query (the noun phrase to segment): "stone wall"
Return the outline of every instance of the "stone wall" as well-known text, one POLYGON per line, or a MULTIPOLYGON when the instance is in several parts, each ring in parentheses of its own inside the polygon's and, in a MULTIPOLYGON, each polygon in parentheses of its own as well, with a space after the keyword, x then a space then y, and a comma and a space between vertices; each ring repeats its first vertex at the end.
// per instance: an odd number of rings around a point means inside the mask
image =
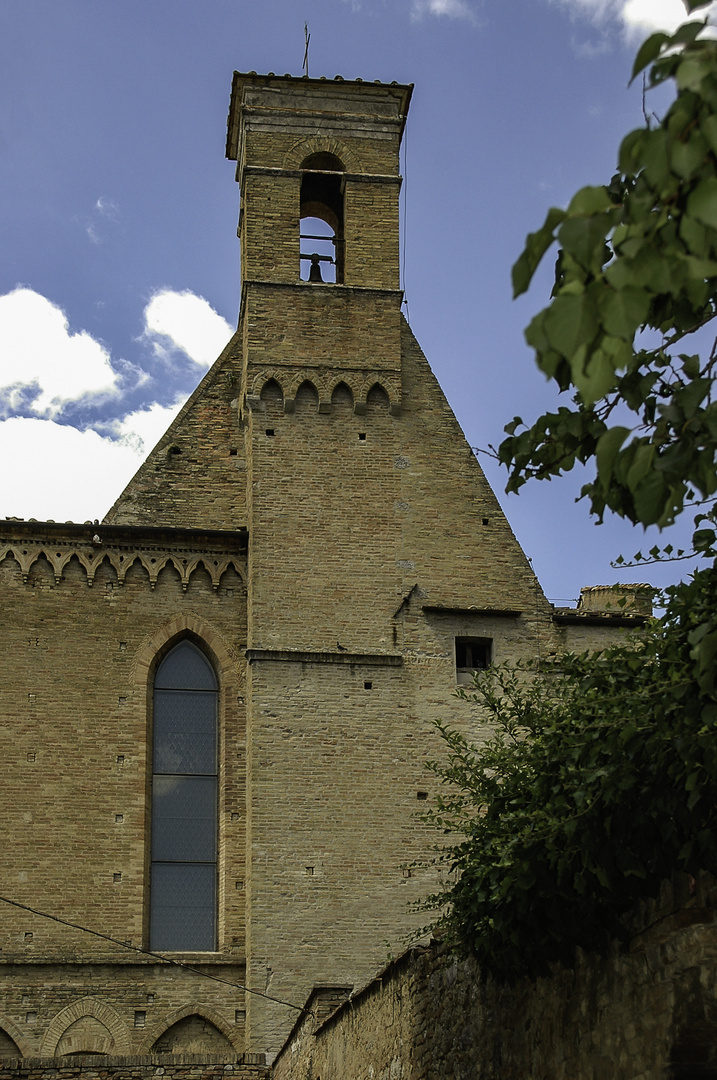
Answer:
POLYGON ((9 1059, 0 1062, 0 1080, 101 1080, 156 1080, 159 1076, 165 1080, 265 1080, 267 1070, 262 1055, 244 1055, 237 1057, 208 1057, 186 1054, 175 1056, 162 1055, 111 1057, 80 1056, 60 1061, 44 1058, 9 1059))
POLYGON ((688 878, 664 889, 659 902, 647 906, 634 921, 627 948, 614 947, 607 956, 580 954, 572 970, 558 968, 551 977, 504 988, 482 978, 473 961, 456 961, 438 946, 410 951, 386 967, 377 978, 338 1007, 327 1020, 321 1017, 322 999, 337 992, 317 990, 306 1004, 311 1013, 298 1023, 274 1063, 274 1080, 436 1080, 447 1075, 458 1080, 653 1080, 663 1078, 713 1080, 717 1075, 717 927, 714 922, 715 892, 711 879, 698 882, 691 896, 688 878))

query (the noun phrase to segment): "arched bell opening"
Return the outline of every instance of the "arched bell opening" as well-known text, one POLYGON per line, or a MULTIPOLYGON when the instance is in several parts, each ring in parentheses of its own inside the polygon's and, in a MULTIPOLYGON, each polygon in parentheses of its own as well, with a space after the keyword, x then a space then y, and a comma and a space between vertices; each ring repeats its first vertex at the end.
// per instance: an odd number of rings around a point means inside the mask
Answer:
POLYGON ((323 152, 310 155, 302 162, 301 169, 303 173, 300 192, 300 270, 302 279, 315 283, 344 283, 344 168, 342 162, 333 154, 323 152))

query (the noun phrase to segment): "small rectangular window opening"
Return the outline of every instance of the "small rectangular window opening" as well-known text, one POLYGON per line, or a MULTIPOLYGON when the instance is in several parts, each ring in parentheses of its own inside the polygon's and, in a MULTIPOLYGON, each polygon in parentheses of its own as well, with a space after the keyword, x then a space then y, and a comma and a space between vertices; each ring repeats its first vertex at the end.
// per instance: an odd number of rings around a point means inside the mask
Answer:
POLYGON ((365 441, 366 439, 366 433, 359 433, 358 436, 359 441, 365 441))
POLYGON ((275 436, 275 429, 267 429, 266 428, 265 433, 267 437, 271 437, 275 436))
POLYGON ((456 674, 458 684, 466 685, 472 683, 474 672, 488 669, 492 660, 492 640, 487 638, 468 638, 456 637, 455 642, 456 674))
POLYGON ((372 681, 364 681, 364 689, 367 690, 371 690, 373 686, 372 681))

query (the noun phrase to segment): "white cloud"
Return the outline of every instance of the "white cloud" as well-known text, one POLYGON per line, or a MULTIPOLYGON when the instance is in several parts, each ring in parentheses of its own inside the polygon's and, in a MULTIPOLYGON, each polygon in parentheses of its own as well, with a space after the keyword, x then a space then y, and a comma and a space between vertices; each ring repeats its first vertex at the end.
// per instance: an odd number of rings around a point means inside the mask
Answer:
POLYGON ((155 355, 160 359, 169 361, 174 350, 182 350, 198 365, 208 367, 213 363, 224 348, 234 332, 229 323, 215 311, 205 299, 189 291, 179 292, 166 289, 154 294, 144 311, 145 329, 142 338, 151 343, 155 355))
POLYGON ((618 21, 627 37, 633 38, 642 37, 656 31, 674 32, 680 24, 691 19, 703 19, 707 13, 714 15, 717 10, 717 3, 713 3, 710 8, 701 9, 689 16, 682 0, 559 0, 560 3, 574 14, 587 18, 595 25, 602 26, 611 21, 618 21))
POLYGON ((134 449, 142 459, 151 451, 163 435, 186 401, 184 394, 167 407, 155 402, 146 408, 138 410, 108 424, 106 429, 110 435, 134 449))
POLYGON ((90 429, 84 431, 46 419, 15 417, 0 422, 0 457, 7 461, 22 460, 23 469, 8 469, 3 480, 0 502, 0 518, 9 516, 47 520, 82 522, 102 518, 137 470, 148 453, 164 433, 184 402, 183 397, 170 406, 152 405, 105 426, 117 437, 110 438, 90 429))
POLYGON ((426 15, 441 16, 453 19, 464 19, 471 22, 476 22, 475 12, 465 0, 413 0, 411 12, 411 18, 415 21, 419 21, 426 15))
MULTIPOLYGON (((5 461, 22 460, 22 469, 8 469, 0 490, 0 516, 80 521, 102 518, 178 413, 187 396, 181 396, 168 406, 155 402, 122 416, 119 380, 111 366, 108 351, 86 332, 71 333, 65 312, 44 297, 25 287, 0 297, 0 402, 5 416, 22 406, 38 417, 12 416, 0 421, 0 454, 5 461), (56 421, 67 403, 86 399, 105 404, 111 398, 115 417, 96 420, 93 429, 82 430, 56 421)), ((209 366, 225 346, 233 330, 203 299, 189 292, 175 293, 165 290, 156 294, 145 310, 145 337, 164 357, 179 348, 201 366, 209 366)), ((144 373, 134 369, 133 390, 148 380, 144 373)))
POLYGON ((70 332, 67 316, 60 308, 44 297, 28 288, 18 288, 0 297, 0 394, 4 400, 4 411, 17 409, 21 401, 30 399, 29 409, 41 416, 55 417, 67 403, 89 398, 106 399, 117 395, 117 377, 110 364, 109 355, 105 348, 85 331, 70 332))
POLYGON ((140 463, 140 457, 129 443, 113 442, 90 430, 81 432, 75 428, 58 424, 50 420, 16 417, 0 422, 0 453, 4 459, 22 461, 23 468, 7 469, 3 481, 0 508, 0 517, 10 516, 80 522, 102 517, 117 497, 140 463))

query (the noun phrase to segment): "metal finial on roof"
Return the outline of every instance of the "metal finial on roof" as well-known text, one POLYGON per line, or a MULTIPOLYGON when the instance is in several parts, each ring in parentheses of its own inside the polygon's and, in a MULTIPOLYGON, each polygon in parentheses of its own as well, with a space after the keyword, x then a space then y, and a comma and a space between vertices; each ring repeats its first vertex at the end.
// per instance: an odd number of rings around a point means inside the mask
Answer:
POLYGON ((309 52, 310 34, 308 30, 308 25, 305 21, 304 27, 305 37, 305 52, 302 66, 305 72, 306 77, 309 78, 309 62, 308 64, 309 52))

